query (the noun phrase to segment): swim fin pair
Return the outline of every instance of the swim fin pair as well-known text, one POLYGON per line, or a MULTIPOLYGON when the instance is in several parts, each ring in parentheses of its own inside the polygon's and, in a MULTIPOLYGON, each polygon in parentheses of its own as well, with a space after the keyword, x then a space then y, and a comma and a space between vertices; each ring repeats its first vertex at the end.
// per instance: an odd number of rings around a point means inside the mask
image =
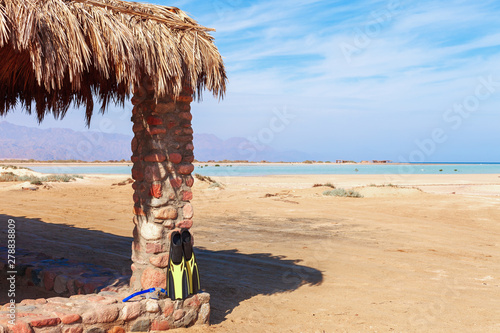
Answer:
POLYGON ((167 278, 167 287, 168 295, 172 300, 183 299, 187 298, 190 294, 196 294, 200 288, 200 284, 198 267, 193 250, 191 235, 189 231, 184 229, 180 232, 176 231, 171 234, 171 238, 170 255, 167 278))

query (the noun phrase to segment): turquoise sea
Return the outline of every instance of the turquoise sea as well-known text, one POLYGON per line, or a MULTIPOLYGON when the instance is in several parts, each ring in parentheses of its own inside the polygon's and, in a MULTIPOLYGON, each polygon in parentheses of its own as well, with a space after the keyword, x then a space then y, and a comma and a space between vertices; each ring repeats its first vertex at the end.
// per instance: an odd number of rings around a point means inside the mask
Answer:
MULTIPOLYGON (((277 175, 333 174, 500 174, 500 163, 451 163, 407 164, 365 165, 319 164, 312 165, 311 164, 278 164, 238 165, 238 164, 214 166, 197 165, 194 172, 208 176, 254 176, 277 175)), ((113 166, 80 165, 76 166, 29 166, 35 171, 45 173, 90 174, 117 174, 130 175, 132 164, 127 166, 123 165, 113 166)))

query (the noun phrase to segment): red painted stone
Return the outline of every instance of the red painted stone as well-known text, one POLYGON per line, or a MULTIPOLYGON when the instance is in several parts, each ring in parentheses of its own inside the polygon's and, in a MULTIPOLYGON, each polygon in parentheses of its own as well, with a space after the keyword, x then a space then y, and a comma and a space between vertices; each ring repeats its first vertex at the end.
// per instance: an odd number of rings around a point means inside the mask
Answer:
POLYGON ((75 325, 68 327, 64 328, 63 333, 83 333, 83 327, 80 325, 75 325))
POLYGON ((150 195, 156 198, 160 198, 162 195, 162 187, 161 183, 157 184, 152 184, 150 190, 150 195))
POLYGON ((185 314, 184 310, 180 309, 176 310, 175 310, 173 314, 174 320, 176 320, 176 321, 181 319, 185 314))
POLYGON ((177 129, 173 132, 175 136, 178 136, 182 134, 183 132, 183 130, 181 129, 177 129))
POLYGON ((141 161, 141 157, 139 156, 134 155, 132 156, 131 157, 131 161, 134 163, 141 161))
POLYGON ((138 191, 145 194, 149 191, 149 184, 143 182, 142 184, 141 182, 139 186, 138 184, 138 191))
POLYGON ((164 252, 164 248, 163 244, 155 243, 146 243, 146 253, 150 254, 154 254, 164 252))
POLYGON ((192 119, 192 114, 189 112, 183 112, 179 113, 179 118, 185 120, 191 121, 192 119))
POLYGON ((168 208, 164 208, 158 211, 155 217, 162 220, 176 219, 178 215, 178 213, 176 209, 171 207, 166 207, 168 208))
POLYGON ((176 137, 176 141, 178 141, 180 143, 191 143, 193 140, 193 135, 181 135, 176 137))
POLYGON ((77 322, 81 320, 81 316, 78 314, 71 314, 58 312, 54 312, 60 319, 63 324, 71 324, 77 322))
POLYGON ((143 159, 147 162, 162 162, 166 160, 166 156, 162 154, 152 154, 148 155, 143 159))
POLYGON ((176 164, 180 163, 182 159, 182 155, 178 153, 172 153, 168 155, 168 157, 169 161, 175 164, 176 164))
POLYGON ((184 130, 183 128, 183 133, 187 135, 190 135, 194 133, 192 132, 194 132, 192 128, 185 128, 184 130))
POLYGON ((147 123, 150 125, 162 125, 163 123, 162 119, 160 117, 154 116, 149 116, 147 119, 147 123))
POLYGON ((182 127, 185 128, 191 128, 191 122, 190 122, 183 124, 182 127))
POLYGON ((133 183, 132 184, 132 189, 136 190, 138 186, 138 184, 139 183, 135 182, 133 183))
POLYGON ((155 112, 163 114, 165 113, 169 113, 175 111, 175 103, 171 103, 158 103, 155 107, 155 112))
POLYGON ((193 196, 192 192, 188 191, 190 192, 185 191, 187 192, 183 192, 182 196, 182 200, 184 201, 188 201, 192 200, 193 196))
POLYGON ((177 102, 188 103, 192 102, 193 100, 192 96, 184 96, 180 95, 182 96, 178 96, 176 99, 177 102))
POLYGON ((30 327, 28 323, 25 322, 20 320, 16 320, 14 325, 8 324, 7 326, 11 332, 16 333, 30 333, 34 332, 32 328, 30 327))
POLYGON ((46 317, 44 318, 38 318, 30 321, 29 323, 31 326, 32 327, 40 327, 53 326, 57 325, 61 323, 61 319, 57 317, 48 318, 46 317))
POLYGON ((167 317, 173 314, 174 310, 174 303, 170 300, 167 299, 165 302, 165 305, 163 313, 164 316, 167 317))
POLYGON ((142 181, 144 177, 142 171, 135 167, 133 167, 132 170, 132 178, 137 181, 142 181))
POLYGON ((178 170, 180 174, 187 175, 191 174, 194 170, 194 165, 190 164, 183 164, 178 167, 178 170))
POLYGON ((133 211, 134 215, 146 216, 146 215, 141 207, 135 207, 134 205, 133 211))
POLYGON ((157 267, 162 268, 164 268, 168 266, 169 262, 169 254, 167 253, 163 254, 160 254, 149 259, 150 263, 157 267))
POLYGON ((186 186, 191 187, 194 185, 194 178, 192 176, 188 176, 187 178, 186 176, 185 182, 186 186))
POLYGON ((151 127, 149 128, 148 129, 148 133, 151 135, 155 135, 164 134, 166 133, 166 129, 161 127, 151 127))
POLYGON ((194 148, 193 144, 190 143, 186 145, 185 148, 187 150, 192 150, 190 151, 194 150, 194 148))
POLYGON ((191 109, 191 105, 187 103, 179 103, 179 105, 177 107, 178 110, 181 111, 190 111, 191 109))
POLYGON ((133 199, 134 203, 138 203, 140 199, 139 195, 136 193, 133 194, 133 199))
POLYGON ((192 88, 193 87, 185 86, 184 85, 182 92, 183 95, 187 95, 191 96, 194 92, 192 88))
POLYGON ((142 131, 144 128, 142 124, 140 123, 134 123, 133 128, 133 132, 136 133, 142 131))
POLYGON ((156 320, 154 320, 151 325, 151 328, 149 328, 153 331, 164 331, 169 330, 170 326, 169 322, 166 320, 162 321, 156 320))
POLYGON ((133 105, 137 105, 140 104, 140 103, 142 100, 143 99, 136 96, 134 96, 131 98, 131 102, 133 105))
POLYGON ((180 178, 171 178, 170 181, 171 186, 174 188, 180 188, 182 184, 182 179, 180 178))
POLYGON ((54 286, 54 281, 57 275, 56 274, 56 273, 48 271, 45 271, 43 275, 43 278, 44 288, 48 291, 52 290, 54 286))
POLYGON ((166 276, 165 272, 159 269, 149 267, 144 270, 144 271, 141 277, 141 285, 143 289, 147 289, 156 287, 165 288, 166 288, 166 276))
POLYGON ((170 129, 176 126, 176 122, 174 121, 168 121, 166 125, 168 129, 170 129))
POLYGON ((189 163, 195 162, 194 161, 194 155, 190 155, 185 157, 184 158, 184 162, 189 163))
POLYGON ((138 146, 138 141, 136 137, 135 136, 132 140, 131 144, 131 148, 132 152, 135 152, 138 146))
POLYGON ((185 220, 181 221, 176 224, 177 228, 184 229, 190 229, 192 227, 193 223, 193 221, 191 220, 185 220))
POLYGON ((194 213, 192 205, 188 203, 183 208, 183 218, 187 219, 191 219, 193 217, 194 213))

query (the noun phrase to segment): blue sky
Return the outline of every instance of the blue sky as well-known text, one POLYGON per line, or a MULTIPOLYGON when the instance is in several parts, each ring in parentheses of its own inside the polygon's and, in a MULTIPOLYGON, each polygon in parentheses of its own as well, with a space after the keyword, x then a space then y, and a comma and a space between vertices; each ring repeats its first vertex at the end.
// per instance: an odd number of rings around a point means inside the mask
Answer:
MULTIPOLYGON (((216 43, 225 60, 229 78, 227 96, 221 103, 207 92, 203 102, 193 104, 193 125, 195 132, 214 134, 224 139, 236 136, 249 138, 256 147, 265 144, 280 150, 296 150, 310 152, 319 160, 351 159, 355 160, 384 159, 419 162, 446 161, 500 161, 500 32, 498 25, 500 1, 310 1, 290 0, 285 2, 273 0, 261 1, 223 0, 207 1, 156 1, 157 4, 177 6, 190 14, 202 25, 215 28, 216 43)), ((96 114, 90 129, 131 134, 130 103, 123 109, 112 107, 104 117, 96 114)), ((61 121, 47 118, 40 127, 65 127, 85 131, 83 110, 76 110, 61 121)), ((19 111, 4 117, 8 122, 38 127, 36 120, 19 111)))

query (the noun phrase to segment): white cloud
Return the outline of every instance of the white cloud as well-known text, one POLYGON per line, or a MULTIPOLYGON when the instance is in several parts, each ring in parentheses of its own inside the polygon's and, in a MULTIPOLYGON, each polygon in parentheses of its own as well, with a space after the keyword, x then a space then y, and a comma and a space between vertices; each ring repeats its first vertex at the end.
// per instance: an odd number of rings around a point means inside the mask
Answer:
MULTIPOLYGON (((287 142, 291 147, 313 147, 318 151, 331 149, 335 153, 329 142, 341 140, 354 131, 363 138, 371 138, 370 147, 380 145, 379 150, 389 153, 383 158, 395 158, 404 145, 411 148, 412 142, 441 122, 443 111, 473 92, 480 76, 494 75, 500 81, 500 34, 496 30, 500 8, 495 1, 400 1, 399 11, 393 15, 386 15, 392 1, 317 1, 293 0, 285 2, 274 0, 253 2, 222 0, 203 2, 190 0, 172 3, 193 14, 202 25, 216 28, 216 43, 225 59, 229 77, 227 100, 217 103, 207 92, 204 103, 195 107, 195 130, 217 134, 222 137, 251 135, 264 124, 274 108, 284 106, 299 114, 300 122, 288 128, 275 141, 282 149, 287 142), (374 35, 360 43, 364 36, 359 33, 373 28, 374 17, 385 18, 374 35), (347 43, 359 49, 348 61, 340 48, 347 43)), ((484 110, 474 116, 474 128, 468 128, 464 135, 482 134, 471 141, 499 139, 499 133, 481 132, 481 125, 488 129, 492 121, 500 121, 498 98, 492 98, 481 105, 484 110)), ((358 152, 360 156, 366 152, 365 141, 345 140, 343 149, 358 152)), ((450 142, 451 151, 461 151, 450 142)))

